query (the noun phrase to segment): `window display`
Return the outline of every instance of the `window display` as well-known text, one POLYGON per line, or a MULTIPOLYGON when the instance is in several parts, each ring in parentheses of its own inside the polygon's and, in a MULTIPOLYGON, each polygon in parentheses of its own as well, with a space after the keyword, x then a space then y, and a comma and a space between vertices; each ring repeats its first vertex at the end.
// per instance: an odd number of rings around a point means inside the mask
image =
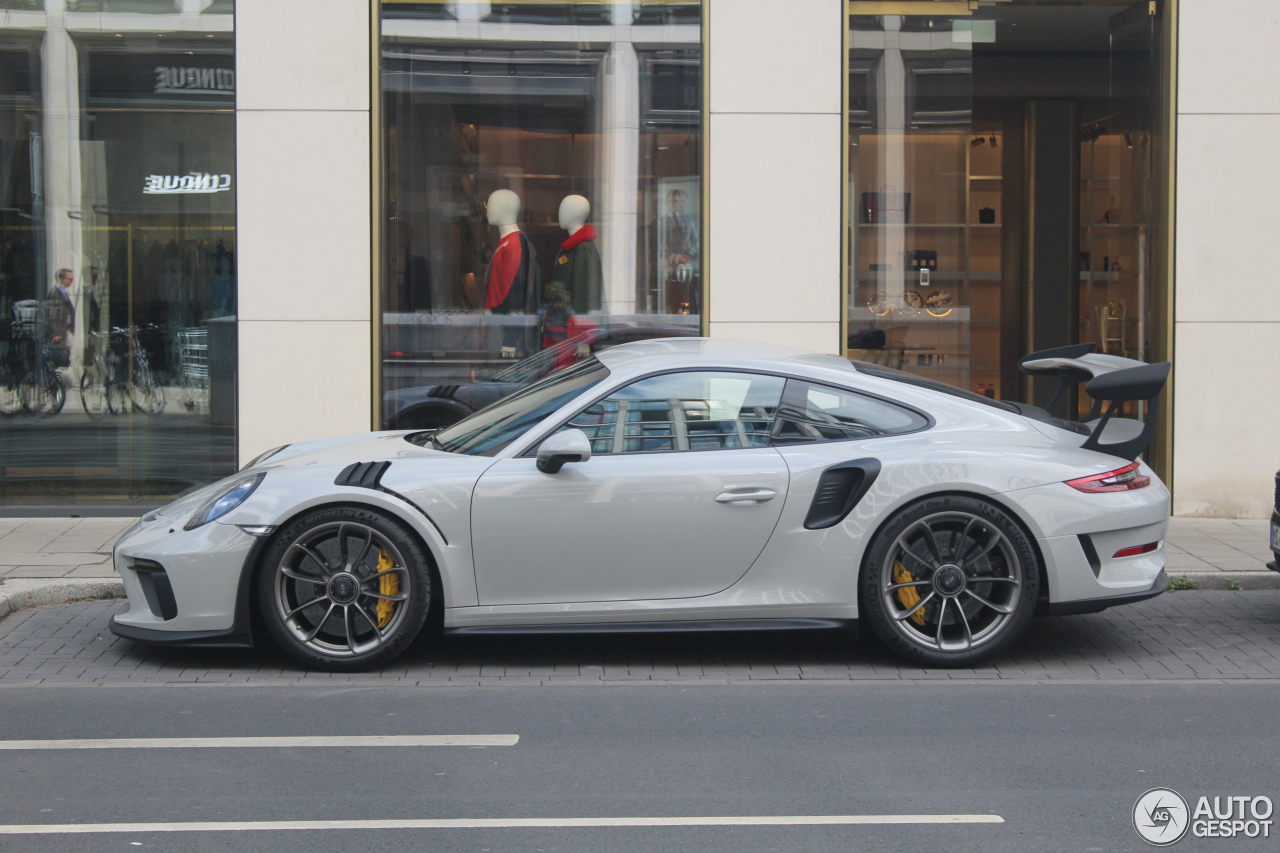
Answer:
POLYGON ((509 380, 517 374, 532 380, 548 371, 516 369, 525 359, 556 371, 622 341, 701 333, 702 32, 700 2, 528 3, 383 2, 382 8, 383 219, 381 227, 381 419, 386 428, 440 428, 466 415, 477 389, 520 388, 509 380))
MULTIPOLYGON (((848 92, 849 284, 847 303, 847 354, 852 358, 925 376, 986 396, 1046 405, 1054 388, 1019 374, 1017 360, 1030 350, 1094 341, 1098 350, 1150 362, 1165 357, 1165 334, 1155 321, 1168 277, 1151 253, 1162 226, 1153 213, 1161 187, 1155 178, 1161 92, 1156 84, 1165 46, 1155 6, 1065 0, 1048 6, 1026 0, 974 7, 963 16, 860 14, 857 1, 850 3, 848 92)), ((1082 393, 1061 401, 1056 415, 1072 417, 1091 408, 1082 393)))
POLYGON ((25 18, 0 29, 0 366, 0 504, 153 506, 235 471, 236 276, 235 271, 235 77, 232 3, 220 1, 195 14, 180 14, 172 3, 93 3, 94 16, 25 18))

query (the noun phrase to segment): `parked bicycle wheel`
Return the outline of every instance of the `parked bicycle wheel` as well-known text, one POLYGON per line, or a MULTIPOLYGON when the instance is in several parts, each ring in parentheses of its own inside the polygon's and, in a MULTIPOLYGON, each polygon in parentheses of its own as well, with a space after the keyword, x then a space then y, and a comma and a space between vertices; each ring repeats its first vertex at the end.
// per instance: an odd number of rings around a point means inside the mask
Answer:
POLYGON ((111 414, 120 415, 129 411, 130 401, 126 386, 121 382, 109 379, 106 383, 106 398, 108 410, 111 414))
POLYGON ((9 417, 19 413, 23 410, 23 405, 20 390, 20 383, 9 377, 0 377, 0 416, 9 417))
POLYGON ((147 364, 136 364, 135 369, 135 381, 130 387, 131 397, 134 407, 142 413, 153 416, 162 413, 166 404, 166 400, 163 388, 157 383, 147 364))
POLYGON ((107 387, 100 368, 96 366, 90 366, 84 371, 80 384, 80 392, 82 405, 87 415, 92 419, 99 419, 105 416, 109 410, 107 387))
POLYGON ((19 390, 23 407, 35 417, 51 417, 57 415, 65 404, 65 390, 54 371, 48 370, 43 372, 33 371, 23 378, 19 390))

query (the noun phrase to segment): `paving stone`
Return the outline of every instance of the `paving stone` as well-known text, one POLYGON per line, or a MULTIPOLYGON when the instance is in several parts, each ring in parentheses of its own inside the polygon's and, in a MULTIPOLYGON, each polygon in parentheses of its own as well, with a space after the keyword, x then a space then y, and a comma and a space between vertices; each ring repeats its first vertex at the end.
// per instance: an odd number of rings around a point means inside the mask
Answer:
POLYGON ((855 641, 847 631, 780 632, 719 634, 520 637, 450 636, 419 641, 386 669, 366 674, 309 673, 269 647, 250 651, 181 650, 147 646, 110 635, 106 624, 121 602, 103 601, 55 605, 22 611, 0 621, 0 686, 41 681, 53 683, 275 683, 376 685, 597 684, 649 682, 689 684, 753 683, 789 681, 982 680, 1280 679, 1280 591, 1170 593, 1147 602, 1089 615, 1036 619, 1018 645, 981 667, 958 670, 930 670, 900 662, 870 637, 855 641))

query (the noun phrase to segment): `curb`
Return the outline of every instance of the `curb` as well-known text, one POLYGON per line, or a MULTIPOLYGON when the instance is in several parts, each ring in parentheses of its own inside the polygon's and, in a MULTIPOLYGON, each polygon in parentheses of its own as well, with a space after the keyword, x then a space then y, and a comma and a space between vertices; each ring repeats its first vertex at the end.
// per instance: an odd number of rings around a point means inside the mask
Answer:
MULTIPOLYGON (((1168 576, 1172 582, 1182 577, 1194 583, 1196 591, 1217 590, 1273 590, 1280 589, 1280 573, 1269 571, 1228 572, 1224 571, 1200 572, 1186 572, 1172 573, 1168 576)), ((1170 592, 1178 592, 1183 590, 1171 589, 1170 592)))
POLYGON ((117 577, 96 579, 7 579, 0 583, 0 619, 12 612, 29 607, 77 601, 124 598, 123 581, 117 577))

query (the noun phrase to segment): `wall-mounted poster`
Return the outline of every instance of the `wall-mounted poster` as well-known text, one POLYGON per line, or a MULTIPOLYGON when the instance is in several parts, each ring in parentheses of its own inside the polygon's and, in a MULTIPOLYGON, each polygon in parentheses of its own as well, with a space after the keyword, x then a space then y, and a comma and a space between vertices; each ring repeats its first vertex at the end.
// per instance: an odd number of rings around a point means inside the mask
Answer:
POLYGON ((658 286, 660 310, 670 314, 699 314, 701 309, 700 180, 698 176, 662 178, 658 179, 659 221, 656 270, 659 277, 658 286))

